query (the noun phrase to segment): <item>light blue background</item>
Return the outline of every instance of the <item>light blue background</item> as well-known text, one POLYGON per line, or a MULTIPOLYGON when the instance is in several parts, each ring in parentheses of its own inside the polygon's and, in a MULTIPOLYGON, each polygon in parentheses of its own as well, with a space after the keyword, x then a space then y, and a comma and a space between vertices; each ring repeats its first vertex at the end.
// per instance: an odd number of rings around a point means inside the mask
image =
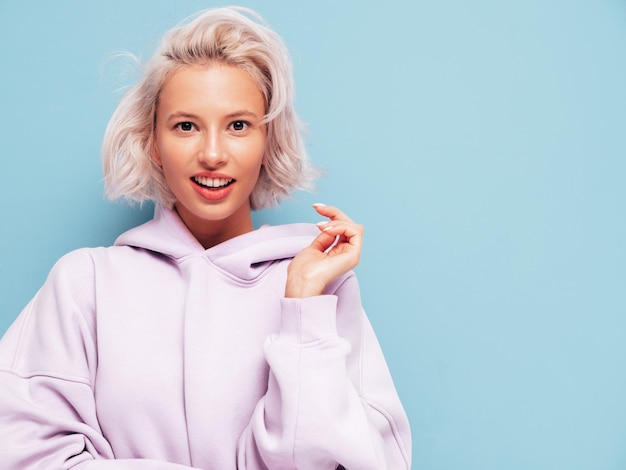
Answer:
MULTIPOLYGON (((367 227, 366 246, 359 272, 364 302, 381 341, 413 427, 415 469, 626 469, 626 189, 626 2, 615 0, 443 1, 325 2, 249 1, 284 38, 293 53, 298 87, 297 107, 309 127, 309 152, 328 172, 316 195, 299 194, 280 210, 258 214, 256 222, 318 221, 308 206, 316 200, 338 205, 367 227)), ((132 74, 120 81, 121 65, 104 60, 112 52, 123 49, 147 57, 163 31, 194 11, 217 3, 194 1, 0 1, 0 197, 1 201, 0 332, 4 330, 39 287, 56 258, 77 247, 110 244, 121 231, 150 217, 150 210, 133 210, 103 201, 99 150, 104 128, 118 98, 114 90, 132 81, 132 74)))

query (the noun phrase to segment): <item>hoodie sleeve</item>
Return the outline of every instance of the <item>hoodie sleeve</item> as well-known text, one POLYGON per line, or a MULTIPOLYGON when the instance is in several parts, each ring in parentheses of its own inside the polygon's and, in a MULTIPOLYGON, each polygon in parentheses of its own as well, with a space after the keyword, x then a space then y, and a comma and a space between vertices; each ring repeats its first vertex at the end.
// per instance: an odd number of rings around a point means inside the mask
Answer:
POLYGON ((411 453, 410 428, 376 337, 362 308, 356 277, 352 274, 345 278, 334 294, 302 299, 282 299, 282 325, 279 333, 269 338, 265 347, 265 355, 271 370, 267 393, 259 402, 239 444, 238 459, 239 469, 334 469, 338 468, 367 470, 410 469, 411 453))
POLYGON ((183 470, 191 467, 146 460, 113 460, 113 451, 100 430, 92 386, 97 366, 96 333, 94 310, 94 271, 91 257, 85 249, 64 256, 52 270, 46 282, 0 341, 0 453, 3 470, 57 470, 61 469, 90 470, 183 470))

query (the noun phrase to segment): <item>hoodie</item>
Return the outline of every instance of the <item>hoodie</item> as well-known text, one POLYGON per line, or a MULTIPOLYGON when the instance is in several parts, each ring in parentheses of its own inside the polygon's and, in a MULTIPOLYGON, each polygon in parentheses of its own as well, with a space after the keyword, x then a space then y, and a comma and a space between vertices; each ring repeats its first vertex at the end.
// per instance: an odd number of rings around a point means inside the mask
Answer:
POLYGON ((283 298, 288 262, 320 232, 310 224, 266 226, 205 250, 191 234, 173 210, 157 207, 154 219, 121 235, 112 247, 89 248, 73 251, 56 262, 45 283, 0 341, 0 461, 4 470, 117 470, 351 469, 410 469, 410 429, 378 343, 362 307, 355 274, 348 273, 330 285, 324 295, 301 299, 283 298))

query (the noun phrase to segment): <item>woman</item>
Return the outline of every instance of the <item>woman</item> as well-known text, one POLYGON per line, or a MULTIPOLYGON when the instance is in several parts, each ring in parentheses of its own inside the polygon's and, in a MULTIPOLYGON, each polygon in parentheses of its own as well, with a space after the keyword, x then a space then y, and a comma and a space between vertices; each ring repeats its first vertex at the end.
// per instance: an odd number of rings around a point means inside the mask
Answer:
POLYGON ((328 221, 313 226, 306 224, 253 228, 250 211, 277 203, 297 188, 306 188, 314 174, 307 161, 292 103, 292 72, 287 52, 276 34, 235 7, 207 11, 169 32, 145 69, 142 79, 125 95, 109 123, 102 147, 108 195, 156 202, 155 219, 120 236, 113 247, 77 250, 63 257, 52 270, 47 281, 0 342, 0 453, 4 469, 161 469, 401 469, 410 468, 410 430, 373 331, 361 307, 357 282, 351 269, 358 265, 363 229, 336 208, 317 204, 313 208, 328 221))

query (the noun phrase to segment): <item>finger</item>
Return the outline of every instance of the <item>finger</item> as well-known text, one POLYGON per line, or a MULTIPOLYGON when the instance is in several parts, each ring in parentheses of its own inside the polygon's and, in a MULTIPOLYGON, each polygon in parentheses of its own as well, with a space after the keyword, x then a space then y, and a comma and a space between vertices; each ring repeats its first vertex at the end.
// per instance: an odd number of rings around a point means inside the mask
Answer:
POLYGON ((362 244, 362 240, 364 231, 363 226, 350 221, 350 222, 336 220, 325 223, 318 224, 318 227, 325 233, 334 237, 340 236, 340 241, 346 242, 352 245, 360 248, 362 244))
POLYGON ((362 235, 364 231, 364 227, 350 220, 344 220, 334 219, 336 220, 324 221, 317 223, 318 228, 322 231, 335 234, 339 234, 344 233, 350 236, 355 236, 362 235))
POLYGON ((327 217, 332 220, 341 220, 352 221, 347 215, 337 208, 333 206, 329 206, 321 203, 313 204, 313 208, 321 215, 327 217))
POLYGON ((334 245, 337 241, 337 235, 332 235, 324 231, 315 238, 311 244, 311 247, 321 252, 325 252, 334 245))

